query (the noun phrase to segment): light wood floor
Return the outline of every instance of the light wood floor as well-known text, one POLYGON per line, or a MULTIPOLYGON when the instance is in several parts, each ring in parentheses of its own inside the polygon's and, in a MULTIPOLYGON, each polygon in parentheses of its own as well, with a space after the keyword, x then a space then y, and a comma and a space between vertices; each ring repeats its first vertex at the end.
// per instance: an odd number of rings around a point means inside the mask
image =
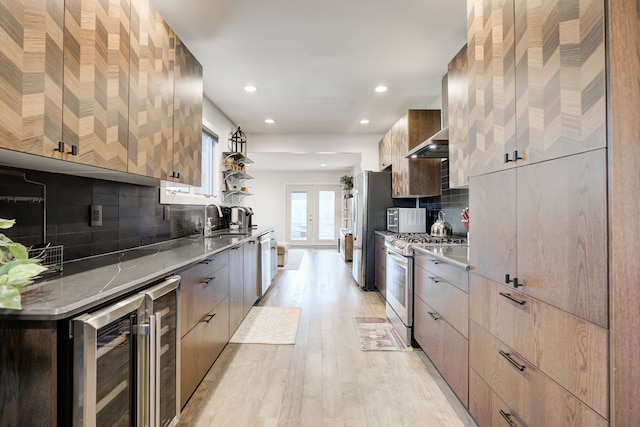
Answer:
POLYGON ((364 352, 359 349, 354 320, 356 316, 385 316, 383 299, 378 292, 362 292, 351 277, 351 264, 345 264, 334 249, 291 249, 305 251, 300 270, 280 270, 271 288, 259 305, 303 307, 296 345, 228 344, 182 412, 180 426, 435 426, 476 426, 421 350, 406 352, 364 352))

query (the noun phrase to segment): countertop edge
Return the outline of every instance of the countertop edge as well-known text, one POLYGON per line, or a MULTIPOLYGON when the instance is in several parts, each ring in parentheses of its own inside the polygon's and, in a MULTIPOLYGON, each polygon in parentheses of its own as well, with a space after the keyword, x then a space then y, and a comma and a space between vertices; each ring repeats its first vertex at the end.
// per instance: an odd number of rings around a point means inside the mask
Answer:
POLYGON ((414 251, 415 251, 434 256, 444 261, 452 264, 467 271, 471 270, 470 269, 470 264, 464 263, 442 255, 437 254, 429 250, 430 249, 414 246, 414 251))

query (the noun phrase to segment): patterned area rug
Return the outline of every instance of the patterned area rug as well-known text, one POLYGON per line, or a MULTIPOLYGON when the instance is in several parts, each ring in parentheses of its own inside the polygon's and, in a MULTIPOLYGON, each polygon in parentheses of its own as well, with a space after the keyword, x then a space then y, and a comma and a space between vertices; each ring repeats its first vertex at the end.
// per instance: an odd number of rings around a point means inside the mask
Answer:
POLYGON ((301 313, 301 307, 283 307, 253 306, 237 330, 231 338, 230 343, 252 344, 282 344, 286 345, 295 344, 296 337, 301 313))
POLYGON ((366 351, 410 351, 413 349, 405 345, 395 329, 386 319, 375 317, 356 317, 355 320, 357 333, 360 343, 361 350, 366 351))

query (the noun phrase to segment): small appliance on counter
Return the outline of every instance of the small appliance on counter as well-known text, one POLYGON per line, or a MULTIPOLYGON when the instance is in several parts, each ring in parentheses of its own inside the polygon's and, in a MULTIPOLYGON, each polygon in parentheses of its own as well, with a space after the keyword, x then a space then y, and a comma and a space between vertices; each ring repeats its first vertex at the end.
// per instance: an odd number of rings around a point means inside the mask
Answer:
POLYGON ((430 232, 431 236, 438 237, 444 237, 452 235, 452 228, 450 224, 445 221, 445 213, 441 209, 438 213, 438 219, 432 224, 430 232))
POLYGON ((396 233, 426 233, 426 208, 387 208, 387 230, 396 233))

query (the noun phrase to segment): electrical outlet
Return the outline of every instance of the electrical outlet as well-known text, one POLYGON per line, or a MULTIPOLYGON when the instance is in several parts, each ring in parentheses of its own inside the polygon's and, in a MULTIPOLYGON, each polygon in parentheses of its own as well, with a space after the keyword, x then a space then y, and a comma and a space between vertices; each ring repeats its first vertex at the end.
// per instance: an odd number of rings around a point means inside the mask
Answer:
POLYGON ((102 226, 102 205, 91 205, 91 207, 90 226, 94 227, 98 226, 102 226))

